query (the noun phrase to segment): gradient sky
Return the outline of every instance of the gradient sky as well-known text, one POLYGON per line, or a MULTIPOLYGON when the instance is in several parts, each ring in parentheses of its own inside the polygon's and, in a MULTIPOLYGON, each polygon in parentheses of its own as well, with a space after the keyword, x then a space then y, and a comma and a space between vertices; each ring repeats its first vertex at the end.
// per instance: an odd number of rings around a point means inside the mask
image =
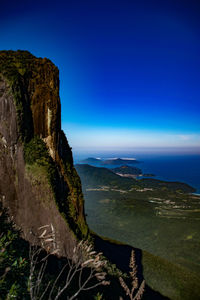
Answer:
POLYGON ((61 85, 60 93, 62 108, 62 125, 73 149, 89 148, 110 149, 142 147, 163 147, 198 148, 200 144, 200 124, 199 120, 200 90, 200 1, 186 0, 169 0, 145 1, 123 0, 119 1, 99 0, 34 1, 24 0, 18 1, 1 1, 0 14, 0 49, 25 49, 37 56, 50 58, 59 68, 61 85))

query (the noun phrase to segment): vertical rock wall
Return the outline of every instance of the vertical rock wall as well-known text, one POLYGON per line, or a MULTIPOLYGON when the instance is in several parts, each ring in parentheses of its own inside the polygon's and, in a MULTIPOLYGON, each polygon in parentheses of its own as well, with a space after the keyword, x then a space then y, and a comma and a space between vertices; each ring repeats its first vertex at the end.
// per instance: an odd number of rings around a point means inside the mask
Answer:
POLYGON ((56 66, 50 61, 46 59, 37 58, 25 51, 0 51, 0 196, 3 203, 9 210, 15 221, 21 228, 27 239, 32 240, 30 230, 37 236, 39 226, 50 224, 55 228, 57 242, 59 246, 61 255, 65 255, 71 251, 77 240, 87 236, 88 228, 85 220, 84 209, 84 204, 80 180, 74 168, 71 149, 61 128, 61 108, 59 96, 59 72, 56 66))

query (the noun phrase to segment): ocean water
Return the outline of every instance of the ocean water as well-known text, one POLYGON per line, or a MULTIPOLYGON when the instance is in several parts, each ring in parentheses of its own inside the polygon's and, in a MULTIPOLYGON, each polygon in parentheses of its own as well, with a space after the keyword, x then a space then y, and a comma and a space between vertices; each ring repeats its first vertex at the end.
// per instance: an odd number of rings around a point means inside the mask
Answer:
POLYGON ((93 153, 75 153, 74 156, 75 163, 77 163, 81 160, 88 157, 97 157, 103 159, 119 157, 122 158, 124 157, 135 158, 141 162, 135 166, 142 169, 143 173, 152 173, 156 176, 152 178, 168 181, 177 181, 186 183, 197 189, 196 190, 196 193, 200 193, 200 155, 194 154, 169 154, 169 155, 161 153, 125 153, 121 152, 107 153, 103 152, 99 153, 97 152, 93 153))
POLYGON ((149 155, 145 157, 141 157, 142 162, 140 165, 140 167, 144 173, 152 173, 156 175, 154 178, 169 181, 177 181, 186 183, 196 188, 196 192, 200 194, 200 155, 184 155, 156 156, 149 155))

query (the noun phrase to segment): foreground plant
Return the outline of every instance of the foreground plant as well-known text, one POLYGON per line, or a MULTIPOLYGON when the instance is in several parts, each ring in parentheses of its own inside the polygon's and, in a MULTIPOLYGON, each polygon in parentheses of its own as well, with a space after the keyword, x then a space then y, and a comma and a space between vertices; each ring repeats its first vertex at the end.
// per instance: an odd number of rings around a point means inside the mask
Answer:
MULTIPOLYGON (((122 277, 119 277, 119 279, 120 283, 124 290, 127 296, 132 300, 139 300, 141 299, 144 292, 145 283, 144 279, 142 282, 140 286, 139 286, 138 282, 137 273, 137 268, 135 258, 135 254, 133 250, 132 249, 131 254, 130 262, 129 266, 131 270, 129 273, 130 274, 131 282, 131 286, 130 290, 129 288, 122 277)), ((123 300, 122 296, 121 298, 120 296, 120 300, 123 300)))
POLYGON ((40 241, 42 246, 47 246, 44 248, 49 248, 49 251, 45 257, 41 257, 42 248, 34 246, 30 247, 30 266, 29 287, 31 300, 41 299, 46 298, 50 300, 54 299, 56 300, 60 298, 64 293, 68 295, 68 291, 75 277, 77 282, 76 291, 66 299, 72 300, 76 298, 81 292, 90 290, 100 285, 107 285, 111 283, 105 279, 107 273, 102 271, 106 264, 106 262, 102 257, 102 253, 98 253, 92 249, 92 245, 87 242, 89 241, 81 241, 78 245, 74 247, 72 257, 67 259, 63 267, 52 283, 51 279, 44 287, 44 279, 48 262, 48 259, 50 255, 59 253, 59 249, 56 244, 55 239, 55 232, 52 224, 40 227, 43 231, 39 236, 40 241), (59 286, 60 282, 65 283, 59 286))

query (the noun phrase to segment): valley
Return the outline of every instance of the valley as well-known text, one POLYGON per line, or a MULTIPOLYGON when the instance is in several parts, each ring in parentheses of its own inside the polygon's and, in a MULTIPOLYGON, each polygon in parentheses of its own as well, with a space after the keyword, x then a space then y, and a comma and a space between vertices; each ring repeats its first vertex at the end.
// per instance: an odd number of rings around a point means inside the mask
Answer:
POLYGON ((200 246, 200 196, 191 193, 195 191, 190 186, 181 183, 165 182, 149 179, 136 180, 119 176, 116 179, 116 174, 111 175, 110 170, 103 168, 98 168, 86 165, 77 165, 76 168, 81 178, 85 200, 85 206, 88 225, 94 231, 98 234, 133 246, 142 250, 143 256, 143 265, 144 275, 147 282, 151 287, 172 299, 195 299, 195 292, 200 293, 200 283, 199 279, 200 269, 200 262, 199 258, 200 246), (159 261, 160 276, 158 279, 156 273, 151 271, 156 267, 159 261), (188 297, 186 291, 190 291, 188 297), (177 283, 175 287, 173 281, 177 283), (192 292, 193 298, 190 298, 192 292))

